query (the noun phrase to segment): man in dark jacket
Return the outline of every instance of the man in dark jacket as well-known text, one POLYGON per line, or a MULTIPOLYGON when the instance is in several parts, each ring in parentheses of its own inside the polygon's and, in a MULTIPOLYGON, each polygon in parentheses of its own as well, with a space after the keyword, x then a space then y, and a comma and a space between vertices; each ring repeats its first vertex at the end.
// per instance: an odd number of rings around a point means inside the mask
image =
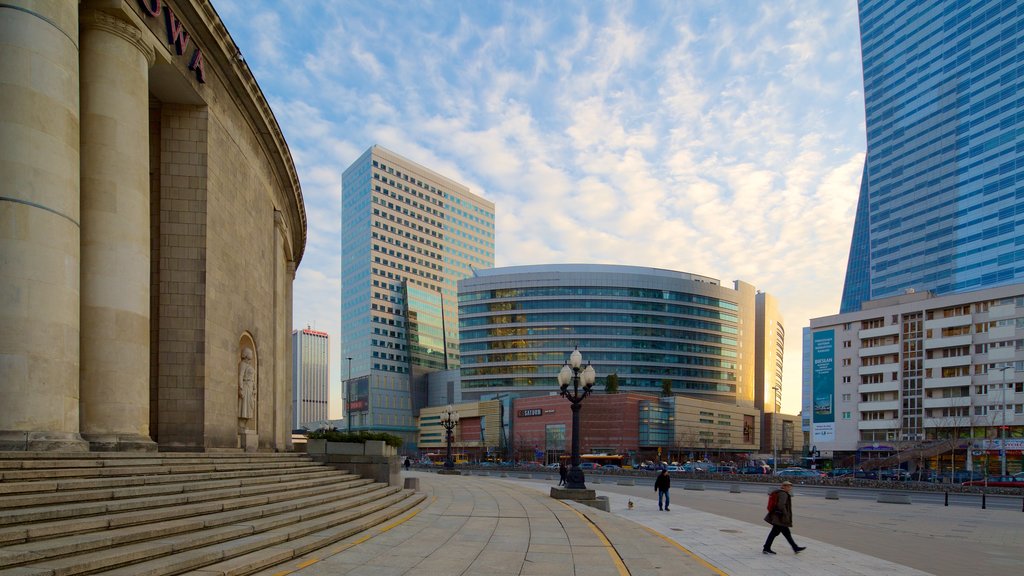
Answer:
POLYGON ((568 470, 564 462, 560 462, 559 467, 559 475, 560 477, 559 486, 567 485, 567 478, 568 470))
POLYGON ((793 524, 791 503, 792 499, 791 495, 792 483, 788 481, 784 481, 779 489, 772 492, 769 498, 768 512, 764 520, 772 525, 772 529, 763 547, 763 554, 775 554, 771 547, 775 538, 781 533, 793 548, 794 553, 798 554, 806 548, 799 546, 793 540, 790 529, 793 524))
POLYGON ((659 510, 669 511, 669 500, 670 478, 668 471, 666 469, 662 469, 654 484, 654 488, 658 495, 658 500, 659 510))

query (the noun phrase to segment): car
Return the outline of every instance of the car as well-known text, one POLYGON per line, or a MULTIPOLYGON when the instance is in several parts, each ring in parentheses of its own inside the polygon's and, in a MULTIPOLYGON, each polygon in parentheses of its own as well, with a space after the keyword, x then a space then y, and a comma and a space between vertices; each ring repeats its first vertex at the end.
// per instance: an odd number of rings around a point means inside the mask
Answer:
POLYGON ((621 470, 622 468, 621 466, 613 464, 606 464, 600 467, 603 470, 610 471, 621 470))
POLYGON ((770 474, 771 471, 770 468, 764 465, 757 465, 755 466, 744 466, 738 469, 738 474, 770 474))
POLYGON ((820 478, 824 475, 820 471, 800 468, 786 468, 788 469, 781 470, 777 472, 777 476, 783 477, 804 478, 820 478))
POLYGON ((598 468, 597 464, 593 462, 583 462, 579 464, 579 468, 585 470, 594 470, 598 468))
POLYGON ((548 468, 557 469, 560 467, 560 463, 556 462, 555 462, 548 464, 546 467, 548 468))
POLYGON ((673 465, 669 465, 663 468, 669 472, 679 472, 683 470, 678 466, 674 465, 673 465))
POLYGON ((1000 476, 990 476, 986 479, 966 481, 961 485, 966 486, 978 486, 1001 487, 1024 488, 1024 476, 1017 475, 1009 476, 1000 476))

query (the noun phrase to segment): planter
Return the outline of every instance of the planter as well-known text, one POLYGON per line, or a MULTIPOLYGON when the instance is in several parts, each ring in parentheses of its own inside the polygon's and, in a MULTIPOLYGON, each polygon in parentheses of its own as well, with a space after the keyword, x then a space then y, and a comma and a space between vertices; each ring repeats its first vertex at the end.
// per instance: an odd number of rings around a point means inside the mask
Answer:
POLYGON ((327 441, 324 439, 307 439, 306 444, 306 450, 307 454, 322 454, 326 453, 326 447, 327 441))
POLYGON ((327 454, 358 455, 364 455, 364 444, 360 443, 336 442, 327 442, 326 451, 327 454))
POLYGON ((377 440, 368 440, 365 444, 365 454, 369 456, 371 455, 376 456, 394 456, 398 454, 395 448, 387 445, 385 441, 377 440))

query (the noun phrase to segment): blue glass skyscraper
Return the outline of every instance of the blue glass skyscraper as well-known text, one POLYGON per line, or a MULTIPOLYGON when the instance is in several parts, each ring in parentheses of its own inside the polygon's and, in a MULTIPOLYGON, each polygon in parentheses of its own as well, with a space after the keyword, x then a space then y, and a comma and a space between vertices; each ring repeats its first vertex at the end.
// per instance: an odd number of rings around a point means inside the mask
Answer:
POLYGON ((1024 2, 1009 0, 939 1, 859 0, 867 135, 867 155, 840 312, 858 311, 864 301, 900 294, 910 289, 949 294, 1024 281, 1024 235, 1015 228, 1020 221, 1024 231, 1024 2))

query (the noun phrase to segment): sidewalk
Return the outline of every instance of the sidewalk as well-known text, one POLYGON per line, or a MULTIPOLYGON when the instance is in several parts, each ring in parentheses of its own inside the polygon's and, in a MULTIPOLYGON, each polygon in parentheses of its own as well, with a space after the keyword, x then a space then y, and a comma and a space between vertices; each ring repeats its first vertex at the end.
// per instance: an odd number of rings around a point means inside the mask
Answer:
POLYGON ((930 573, 870 555, 873 551, 891 557, 894 549, 909 553, 908 558, 928 557, 935 574, 962 574, 965 561, 982 573, 1013 573, 1019 565, 1019 545, 1024 536, 1024 513, 954 509, 924 505, 902 506, 850 500, 839 501, 803 497, 795 491, 798 523, 793 536, 808 551, 795 556, 781 537, 775 543, 776 556, 761 555, 761 547, 769 529, 767 523, 736 520, 762 516, 768 486, 746 487, 743 493, 689 491, 674 486, 672 512, 659 512, 650 486, 620 486, 596 483, 587 484, 609 498, 611 513, 555 500, 547 495, 554 482, 492 476, 441 476, 427 472, 402 473, 420 479, 422 491, 430 496, 417 510, 374 532, 263 572, 259 576, 394 575, 525 575, 529 576, 592 575, 688 575, 859 576, 863 575, 926 576, 930 573), (844 546, 859 546, 861 553, 844 546))
POLYGON ((585 506, 568 504, 551 498, 544 488, 476 476, 447 476, 413 472, 402 475, 420 478, 421 489, 429 498, 414 511, 372 532, 260 572, 258 576, 337 576, 444 576, 449 575, 494 576, 690 576, 711 576, 723 574, 664 538, 633 522, 625 522, 615 516, 585 506))

